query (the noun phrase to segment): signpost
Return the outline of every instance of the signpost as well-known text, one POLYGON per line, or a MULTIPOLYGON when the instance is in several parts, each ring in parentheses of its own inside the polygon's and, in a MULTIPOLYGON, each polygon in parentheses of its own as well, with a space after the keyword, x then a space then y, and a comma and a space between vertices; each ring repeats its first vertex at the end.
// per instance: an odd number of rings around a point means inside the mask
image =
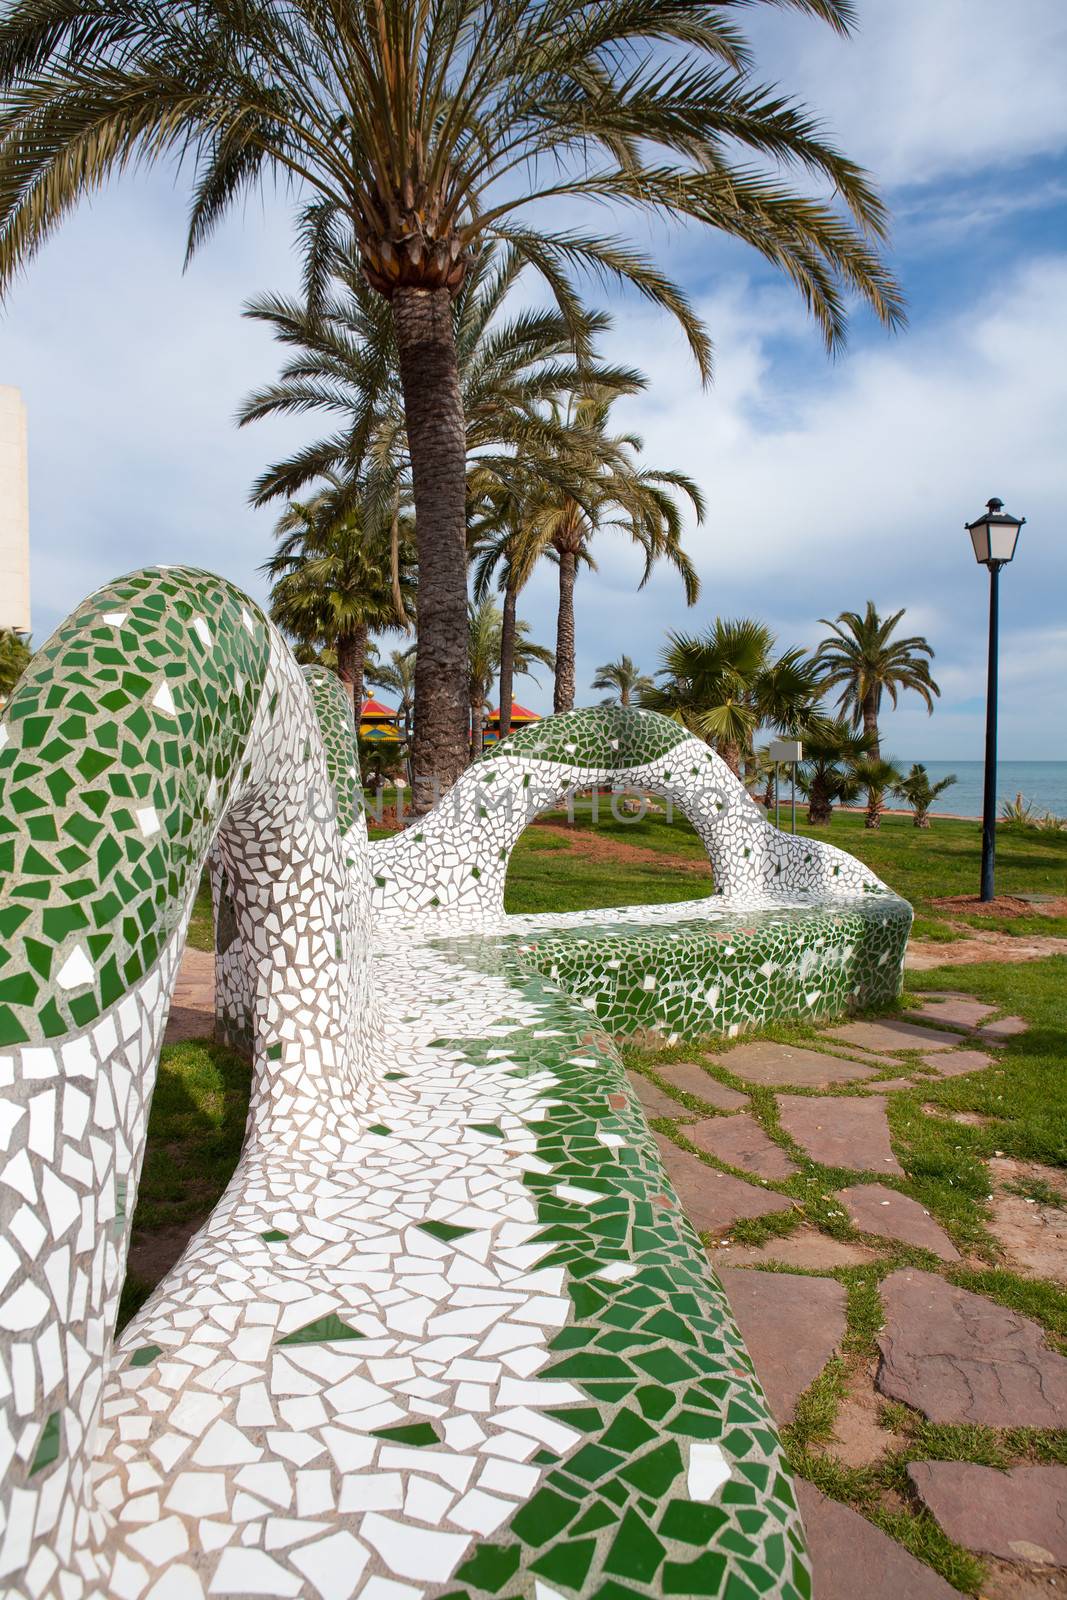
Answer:
POLYGON ((780 824, 779 791, 779 769, 781 764, 788 764, 791 768, 791 831, 796 834, 796 766, 803 758, 802 741, 780 739, 771 741, 768 750, 769 757, 775 764, 775 824, 777 828, 780 824))

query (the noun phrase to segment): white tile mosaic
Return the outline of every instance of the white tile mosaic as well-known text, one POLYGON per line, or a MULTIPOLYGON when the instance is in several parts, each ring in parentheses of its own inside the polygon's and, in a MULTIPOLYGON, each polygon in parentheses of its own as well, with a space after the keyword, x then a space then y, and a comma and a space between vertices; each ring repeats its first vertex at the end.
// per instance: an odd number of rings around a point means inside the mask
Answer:
POLYGON ((3 1474, 0 1579, 11 1600, 196 1600, 200 1595, 417 1600, 428 1594, 569 1596, 745 1593, 804 1600, 810 1588, 797 1515, 775 1435, 724 1299, 675 1200, 603 1024, 739 1026, 819 993, 840 1004, 866 982, 877 950, 895 983, 907 910, 842 853, 783 838, 735 794, 705 747, 643 713, 581 713, 545 724, 474 766, 435 815, 373 848, 354 805, 351 710, 327 673, 305 673, 247 599, 220 580, 174 568, 134 574, 88 600, 37 657, 5 714, 0 776, 16 868, 0 891, 0 935, 15 961, 0 971, 0 1458, 3 1474), (201 866, 209 857, 216 915, 220 1025, 253 1056, 251 1108, 242 1159, 215 1212, 115 1345, 111 1344, 161 1037, 201 866), (719 895, 697 905, 509 920, 501 912, 508 853, 529 817, 575 785, 625 782, 669 797, 694 821, 712 856, 719 895))

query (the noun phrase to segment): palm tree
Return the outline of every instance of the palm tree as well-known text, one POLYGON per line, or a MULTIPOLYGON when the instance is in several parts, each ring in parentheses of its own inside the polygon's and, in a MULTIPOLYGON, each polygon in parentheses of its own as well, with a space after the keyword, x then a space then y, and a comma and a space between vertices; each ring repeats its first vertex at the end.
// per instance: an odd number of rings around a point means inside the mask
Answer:
POLYGON ((887 791, 896 789, 903 776, 898 766, 893 762, 874 755, 873 750, 856 763, 855 773, 861 784, 866 788, 867 804, 864 827, 868 830, 879 830, 887 791))
POLYGON ((641 704, 674 717, 716 747, 733 773, 740 774, 741 761, 751 753, 753 737, 760 727, 770 727, 785 735, 805 737, 823 722, 816 709, 819 692, 818 677, 813 663, 794 647, 775 657, 776 641, 770 630, 756 619, 717 619, 703 636, 669 633, 659 675, 665 682, 641 694, 641 704))
POLYGON ((935 783, 931 783, 926 767, 921 763, 914 763, 905 777, 900 777, 893 787, 896 794, 911 806, 913 813, 913 824, 915 828, 928 829, 931 825, 929 814, 931 806, 938 796, 958 781, 955 774, 951 774, 935 783))
MULTIPOLYGON (((488 598, 469 606, 470 646, 469 700, 470 704, 470 748, 472 761, 481 753, 484 709, 492 689, 493 682, 500 668, 503 618, 501 610, 488 598)), ((514 632, 514 670, 521 675, 531 674, 532 663, 537 662, 554 667, 553 652, 529 639, 529 624, 517 619, 514 632)))
POLYGON ((355 513, 339 519, 319 502, 293 502, 277 523, 278 550, 260 569, 272 581, 271 616, 285 630, 307 644, 324 644, 336 651, 336 672, 352 696, 357 725, 361 706, 370 631, 407 627, 413 588, 410 545, 401 544, 399 578, 401 606, 398 611, 388 541, 369 539, 355 513))
POLYGON ((703 519, 704 501, 698 486, 681 471, 644 468, 637 461, 643 442, 634 434, 608 434, 609 411, 615 393, 591 388, 572 397, 565 414, 566 443, 557 465, 570 482, 545 482, 524 512, 522 537, 523 559, 528 567, 543 552, 559 567, 554 712, 572 710, 575 697, 575 628, 574 591, 579 566, 596 567, 590 546, 597 531, 624 532, 643 551, 645 566, 640 588, 647 582, 657 561, 666 559, 682 577, 687 604, 693 604, 699 593, 699 579, 681 544, 682 519, 674 497, 677 491, 689 498, 699 523, 703 519))
MULTIPOLYGON (((602 407, 607 397, 636 392, 648 383, 642 373, 606 367, 592 356, 569 383, 569 403, 562 407, 557 403, 543 433, 531 428, 513 456, 491 461, 482 455, 469 475, 472 510, 471 543, 474 556, 474 596, 479 600, 488 594, 494 574, 503 597, 499 738, 504 739, 510 732, 513 697, 515 631, 518 598, 553 538, 552 511, 567 499, 586 506, 590 496, 589 470, 599 471, 600 455, 608 450, 595 433, 586 434, 574 418, 583 397, 596 394, 602 407)), ((575 559, 593 565, 587 547, 575 559)))
POLYGON ((630 706, 632 698, 654 688, 654 680, 647 675, 642 674, 628 655, 624 654, 617 660, 608 662, 597 668, 592 683, 593 689, 604 689, 613 691, 613 695, 602 703, 608 705, 616 703, 624 707, 630 706))
POLYGON ((377 662, 368 669, 368 678, 371 684, 396 698, 398 715, 404 740, 409 740, 413 720, 416 646, 410 646, 407 650, 390 652, 389 660, 385 663, 377 662))
MULTIPOLYGON (((331 290, 318 283, 296 298, 265 293, 246 302, 244 316, 269 325, 277 341, 294 351, 277 380, 249 394, 237 412, 239 426, 263 419, 318 413, 341 420, 340 428, 265 469, 253 486, 252 503, 260 508, 279 498, 292 499, 322 478, 351 486, 362 505, 390 513, 397 486, 411 475, 395 329, 388 304, 369 286, 356 250, 336 245, 325 263, 308 263, 331 290)), ((562 445, 543 409, 594 379, 616 392, 633 393, 646 382, 639 373, 592 359, 592 341, 611 324, 601 313, 577 313, 577 322, 552 309, 527 309, 506 317, 506 303, 524 267, 518 252, 488 244, 479 249, 451 306, 466 433, 468 476, 477 468, 510 482, 516 454, 534 449, 544 470, 549 444, 562 445), (583 356, 575 355, 576 325, 583 356)), ((339 496, 337 510, 351 508, 339 496)))
MULTIPOLYGON (((330 239, 353 233, 368 282, 388 301, 396 338, 412 472, 423 605, 419 654, 418 768, 450 784, 463 769, 466 739, 465 433, 451 304, 483 239, 509 242, 544 277, 565 316, 577 312, 574 272, 584 269, 625 282, 679 319, 705 381, 711 372, 708 338, 684 293, 630 243, 557 223, 571 199, 625 204, 659 220, 690 219, 744 241, 792 279, 832 349, 844 341, 848 296, 866 301, 887 326, 902 320, 901 294, 879 255, 887 218, 866 174, 823 139, 807 110, 753 81, 735 7, 703 0, 333 0, 222 0, 9 0, 0 29, 0 289, 10 283, 73 206, 126 168, 177 158, 195 169, 187 251, 193 253, 230 209, 266 180, 297 186, 316 262, 327 258, 330 239)), ((852 22, 851 0, 788 0, 846 34, 852 22)))
POLYGON ((504 482, 493 473, 480 470, 472 475, 478 512, 471 531, 474 556, 473 587, 476 602, 486 599, 495 573, 503 598, 499 671, 499 711, 498 738, 504 740, 511 731, 518 599, 542 551, 536 540, 531 538, 525 521, 527 501, 536 497, 537 487, 513 475, 504 482))
POLYGON ((19 679, 32 659, 33 652, 29 645, 29 641, 25 641, 11 629, 0 629, 0 706, 9 698, 19 679))
POLYGON ((884 693, 896 708, 899 689, 913 690, 921 696, 932 715, 933 697, 941 695, 939 687, 931 678, 928 657, 932 659, 935 651, 921 635, 893 640, 893 632, 905 612, 904 607, 885 619, 880 616, 873 601, 868 600, 864 614, 843 611, 833 623, 824 618, 818 619, 833 631, 831 637, 823 640, 816 650, 816 661, 821 664, 823 688, 841 687, 838 705, 856 727, 862 727, 871 740, 871 754, 876 760, 880 754, 879 716, 884 693))
POLYGON ((855 730, 847 719, 838 719, 809 730, 804 739, 804 760, 797 772, 797 785, 809 800, 808 825, 820 825, 830 822, 834 803, 851 804, 864 789, 864 780, 860 772, 861 764, 871 753, 870 736, 855 730))
MULTIPOLYGON (((369 285, 355 250, 333 248, 327 270, 336 291, 327 299, 319 287, 300 301, 267 294, 247 303, 244 314, 272 326, 277 339, 295 350, 278 381, 248 396, 237 416, 241 425, 267 417, 320 411, 342 417, 342 428, 266 469, 253 488, 253 504, 263 505, 280 496, 290 497, 322 476, 352 488, 334 495, 335 514, 346 515, 357 496, 366 527, 389 519, 395 531, 397 505, 407 497, 410 469, 395 331, 388 305, 369 285)), ((503 308, 524 264, 517 251, 485 244, 471 264, 452 309, 468 454, 468 513, 481 506, 480 537, 494 520, 511 519, 534 473, 539 485, 559 478, 569 435, 556 418, 561 400, 594 381, 606 394, 635 393, 647 380, 631 369, 604 363, 593 354, 592 340, 610 325, 604 314, 578 313, 570 320, 554 309, 526 310, 507 318, 503 308), (581 358, 575 354, 575 327, 580 330, 581 358)), ((509 730, 518 566, 506 562, 501 706, 509 730)), ((488 571, 475 594, 487 592, 488 571)))

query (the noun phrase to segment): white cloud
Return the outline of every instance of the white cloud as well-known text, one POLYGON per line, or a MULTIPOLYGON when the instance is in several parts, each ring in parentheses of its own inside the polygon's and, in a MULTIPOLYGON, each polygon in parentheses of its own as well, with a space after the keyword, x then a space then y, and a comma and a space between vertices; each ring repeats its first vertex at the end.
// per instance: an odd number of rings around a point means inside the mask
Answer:
POLYGON ((49 244, 11 295, 3 328, 3 379, 23 388, 29 425, 33 608, 37 641, 94 586, 128 569, 161 560, 213 567, 262 594, 255 567, 268 554, 272 516, 250 512, 246 498, 253 478, 274 454, 310 435, 310 430, 265 423, 238 433, 231 419, 246 391, 277 373, 277 350, 265 329, 240 317, 242 300, 262 288, 287 288, 295 279, 287 219, 278 207, 233 220, 182 275, 184 201, 166 181, 123 183, 77 214, 49 244))
POLYGON ((885 184, 923 183, 949 174, 968 173, 1062 150, 1067 141, 1067 6, 1056 0, 922 0, 859 0, 857 34, 845 41, 811 19, 788 14, 756 13, 749 26, 757 43, 757 75, 775 77, 791 92, 800 95, 824 118, 847 153, 870 167, 885 184))
MULTIPOLYGON (((684 609, 677 580, 665 570, 638 596, 639 561, 606 538, 599 545, 600 576, 580 582, 580 682, 587 683, 596 664, 624 647, 651 666, 666 627, 699 628, 714 614, 759 614, 775 626, 784 642, 813 645, 822 634, 816 618, 862 607, 869 595, 884 612, 906 606, 905 628, 931 638, 943 697, 933 723, 910 696, 888 720, 903 755, 977 756, 981 749, 987 578, 974 562, 962 524, 995 492, 1027 520, 1015 564, 1001 578, 1004 639, 1002 735, 1004 751, 1052 755, 1067 748, 1062 691, 1067 645, 1060 623, 1067 570, 1061 531, 1065 488, 1061 430, 1067 410, 1067 374, 1056 337, 1067 293, 1067 257, 1049 257, 1012 272, 938 327, 867 347, 841 363, 821 367, 789 337, 790 317, 766 317, 766 293, 749 301, 744 283, 733 284, 702 307, 721 348, 716 389, 703 393, 678 343, 651 317, 633 314, 613 337, 615 349, 651 375, 650 394, 626 404, 626 419, 643 433, 649 463, 682 467, 700 482, 711 506, 707 522, 687 539, 704 581, 703 598, 693 613, 684 609)), ((544 575, 523 607, 544 634, 551 631, 551 576, 544 575)))

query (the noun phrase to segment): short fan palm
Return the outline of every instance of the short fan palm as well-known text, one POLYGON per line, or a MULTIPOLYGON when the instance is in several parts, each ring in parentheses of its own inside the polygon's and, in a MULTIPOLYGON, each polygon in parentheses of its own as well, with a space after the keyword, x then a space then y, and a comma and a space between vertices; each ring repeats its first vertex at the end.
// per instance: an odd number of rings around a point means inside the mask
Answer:
POLYGON ((783 734, 806 737, 821 721, 816 707, 819 691, 816 669, 797 647, 776 655, 775 637, 765 625, 752 618, 717 619, 703 635, 669 634, 659 675, 663 682, 640 695, 643 706, 671 715, 714 745, 733 772, 739 773, 741 760, 751 754, 753 737, 761 727, 770 727, 783 734))

